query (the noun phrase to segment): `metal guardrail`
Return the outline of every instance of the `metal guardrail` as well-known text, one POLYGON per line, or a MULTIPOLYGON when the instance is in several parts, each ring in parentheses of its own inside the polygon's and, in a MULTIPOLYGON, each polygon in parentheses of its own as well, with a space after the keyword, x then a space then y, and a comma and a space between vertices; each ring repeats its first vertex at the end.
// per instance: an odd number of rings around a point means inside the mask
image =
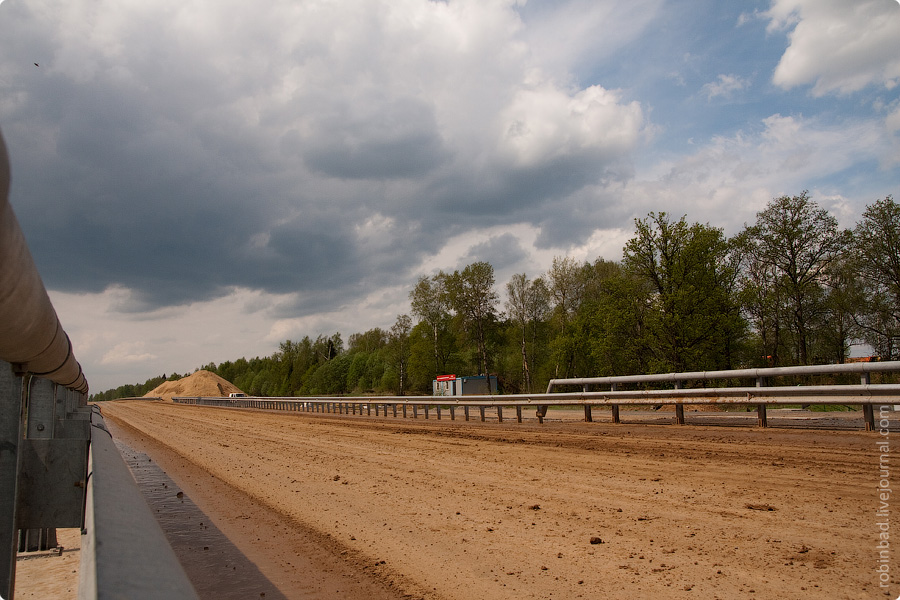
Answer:
POLYGON ((868 383, 870 373, 900 372, 900 361, 887 361, 885 362, 870 362, 801 366, 757 368, 746 369, 637 375, 582 378, 551 379, 546 392, 551 393, 554 388, 563 386, 606 385, 668 383, 675 385, 689 381, 725 379, 754 379, 758 381, 778 377, 852 374, 860 374, 863 383, 868 383))
POLYGON ((9 166, 5 145, 0 135, 0 597, 11 599, 15 586, 16 550, 44 550, 56 545, 56 527, 82 527, 88 446, 90 433, 85 410, 87 383, 38 273, 8 198, 10 181, 9 166))
POLYGON ((801 404, 862 405, 866 430, 875 429, 873 405, 900 404, 900 384, 870 384, 870 374, 874 372, 900 372, 900 362, 866 363, 726 371, 551 380, 547 393, 534 394, 450 396, 417 396, 297 397, 264 398, 260 397, 229 398, 221 397, 175 397, 172 401, 182 404, 344 414, 371 414, 387 416, 390 409, 397 418, 399 408, 406 419, 411 409, 413 418, 417 418, 419 409, 423 409, 426 419, 432 409, 440 420, 442 410, 449 410, 451 419, 455 421, 457 409, 463 409, 465 420, 470 420, 470 409, 477 408, 481 422, 485 420, 485 409, 495 409, 498 420, 503 423, 503 407, 515 408, 517 421, 522 423, 522 410, 526 407, 535 407, 538 420, 542 423, 549 407, 583 407, 586 421, 592 421, 592 408, 611 407, 613 422, 620 422, 619 405, 675 406, 675 423, 685 424, 683 405, 716 404, 756 406, 758 415, 758 426, 768 426, 766 406, 801 404), (859 385, 766 386, 767 379, 784 376, 802 376, 858 373, 862 381, 859 385), (684 388, 688 381, 755 378, 757 385, 750 387, 684 388), (661 384, 672 384, 674 389, 620 389, 625 384, 661 384), (552 392, 562 386, 582 387, 579 392, 552 392), (610 386, 608 390, 591 390, 591 386, 610 386))
MULTIPOLYGON (((819 404, 862 405, 866 431, 875 430, 873 404, 892 404, 900 402, 900 386, 889 384, 871 384, 871 374, 900 372, 900 361, 837 364, 729 370, 586 378, 554 379, 549 382, 547 390, 551 394, 555 388, 577 386, 586 391, 593 386, 608 386, 607 396, 610 400, 614 422, 619 422, 617 399, 626 400, 641 392, 619 390, 619 386, 630 385, 669 384, 674 386, 674 390, 646 391, 642 393, 654 393, 675 399, 676 423, 684 424, 683 404, 688 403, 708 403, 705 398, 715 399, 715 403, 732 403, 757 406, 758 426, 767 427, 766 406, 773 404, 819 404), (860 385, 791 386, 769 387, 771 379, 782 377, 807 377, 823 375, 842 375, 855 374, 860 377, 860 385), (755 387, 694 388, 684 389, 686 383, 694 381, 731 380, 754 379, 755 387)), ((590 420, 590 411, 586 409, 586 420, 590 420)))
POLYGON ((78 594, 79 599, 108 599, 129 598, 145 600, 197 599, 197 595, 150 509, 136 485, 130 471, 120 455, 99 411, 94 410, 91 417, 92 435, 90 458, 90 484, 87 490, 86 509, 78 594))
POLYGON ((10 183, 9 163, 5 143, 0 135, 0 318, 0 359, 16 365, 19 371, 46 378, 65 387, 83 393, 88 392, 88 386, 79 364, 75 359, 69 339, 61 325, 37 270, 8 198, 10 183))
POLYGON ((56 528, 83 528, 85 542, 82 552, 82 565, 88 565, 81 577, 80 598, 196 598, 190 585, 171 592, 166 582, 178 580, 179 567, 170 548, 155 544, 153 553, 134 554, 133 549, 146 547, 150 528, 160 529, 151 513, 138 518, 139 507, 147 506, 123 462, 124 475, 113 466, 112 452, 119 454, 104 443, 108 433, 95 434, 87 401, 88 384, 42 282, 9 201, 10 172, 5 142, 0 134, 0 598, 10 600, 15 592, 16 550, 39 550, 56 546, 56 528), (157 575, 152 588, 168 591, 151 595, 139 574, 148 572, 157 575), (91 508, 85 525, 85 503, 91 508), (125 579, 109 573, 128 573, 125 579), (89 447, 92 470, 89 474, 89 447))

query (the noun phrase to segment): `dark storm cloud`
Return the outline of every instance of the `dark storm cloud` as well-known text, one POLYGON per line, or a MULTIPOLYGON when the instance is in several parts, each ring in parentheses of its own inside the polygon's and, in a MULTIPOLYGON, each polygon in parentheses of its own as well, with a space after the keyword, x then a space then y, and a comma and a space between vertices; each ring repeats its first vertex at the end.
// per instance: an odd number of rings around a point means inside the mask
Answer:
POLYGON ((285 135, 283 146, 299 154, 312 169, 331 177, 355 179, 386 179, 422 177, 446 159, 447 153, 442 144, 433 109, 423 102, 411 98, 383 99, 380 105, 373 106, 370 99, 366 99, 364 115, 347 104, 337 107, 330 107, 317 116, 306 135, 301 135, 295 128, 285 135))
POLYGON ((518 238, 511 234, 507 233, 491 237, 487 240, 472 247, 463 258, 461 267, 471 263, 481 261, 490 263, 494 268, 496 272, 502 272, 514 267, 524 261, 528 257, 518 238))
MULTIPOLYGON (((0 63, 0 122, 13 159, 13 201, 45 281, 59 291, 98 292, 115 285, 131 290, 122 310, 140 311, 216 298, 238 287, 299 296, 293 315, 345 305, 379 287, 404 283, 426 256, 436 254, 451 236, 484 227, 531 222, 545 228, 546 245, 577 243, 599 224, 584 189, 630 176, 628 153, 641 126, 640 109, 618 105, 616 98, 594 87, 583 95, 545 81, 523 85, 525 55, 511 37, 518 26, 514 13, 498 7, 481 7, 462 43, 451 36, 452 29, 419 30, 405 21, 391 21, 387 8, 370 7, 348 19, 344 13, 285 4, 263 14, 245 6, 216 9, 196 4, 104 4, 102 10, 77 2, 68 12, 56 13, 41 5, 0 9, 0 52, 19 61, 0 63), (605 141, 606 124, 625 122, 623 140, 605 141), (41 66, 39 72, 23 48, 32 49, 41 66), (498 37, 483 21, 505 33, 498 37)), ((502 235, 472 251, 500 268, 522 260, 526 252, 511 235, 502 235)), ((415 10, 446 10, 439 5, 422 5, 415 10)))
POLYGON ((541 227, 538 247, 564 247, 580 244, 598 228, 613 227, 629 223, 629 209, 613 194, 601 192, 605 187, 632 177, 632 165, 624 160, 611 160, 593 153, 555 158, 541 164, 527 167, 500 166, 466 177, 454 174, 435 182, 427 194, 436 199, 429 214, 422 218, 443 224, 449 231, 460 232, 477 227, 488 227, 517 222, 529 223, 541 227))

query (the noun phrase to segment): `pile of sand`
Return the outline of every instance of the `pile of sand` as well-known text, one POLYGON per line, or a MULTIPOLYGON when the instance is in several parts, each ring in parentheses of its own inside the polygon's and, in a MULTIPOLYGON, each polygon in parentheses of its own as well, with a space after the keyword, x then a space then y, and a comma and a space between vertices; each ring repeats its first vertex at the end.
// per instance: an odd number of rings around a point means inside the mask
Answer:
POLYGON ((166 381, 145 395, 145 397, 160 397, 167 401, 171 401, 173 396, 201 396, 226 397, 231 393, 237 393, 242 391, 231 383, 215 374, 205 370, 200 370, 191 375, 176 381, 166 381))

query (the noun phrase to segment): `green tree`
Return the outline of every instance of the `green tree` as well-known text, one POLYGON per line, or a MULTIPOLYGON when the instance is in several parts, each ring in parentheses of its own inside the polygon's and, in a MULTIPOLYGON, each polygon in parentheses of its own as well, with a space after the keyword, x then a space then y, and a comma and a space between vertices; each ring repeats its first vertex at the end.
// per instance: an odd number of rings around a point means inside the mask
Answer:
POLYGON ((552 298, 552 317, 554 332, 551 344, 554 363, 553 377, 564 377, 573 375, 572 370, 579 355, 579 349, 576 342, 577 336, 571 327, 571 322, 581 304, 584 287, 584 274, 582 269, 572 257, 554 257, 552 264, 546 275, 547 286, 552 298))
POLYGON ((849 235, 839 229, 836 218, 813 202, 805 191, 799 196, 784 196, 772 200, 763 211, 757 213, 756 224, 744 229, 745 248, 755 262, 770 269, 772 285, 779 289, 775 291, 785 298, 790 309, 789 322, 794 339, 795 360, 801 364, 810 364, 811 326, 825 313, 823 285, 827 270, 831 264, 840 258, 848 245, 849 235))
POLYGON ((347 351, 352 354, 358 352, 370 353, 385 347, 388 343, 388 333, 380 328, 376 327, 363 333, 357 333, 351 334, 348 338, 348 346, 347 351))
POLYGON ((412 313, 429 327, 432 342, 431 346, 433 359, 431 372, 433 376, 437 374, 447 372, 448 364, 454 344, 449 328, 451 317, 444 287, 444 276, 440 274, 433 277, 422 276, 410 293, 411 307, 412 313))
POLYGON ((402 314, 397 317, 395 324, 391 327, 389 339, 389 346, 391 353, 393 366, 395 367, 397 375, 397 394, 403 396, 406 390, 406 385, 408 377, 408 370, 410 351, 410 333, 412 329, 412 320, 408 315, 402 314))
POLYGON ((409 372, 409 388, 411 392, 427 394, 431 391, 432 382, 438 373, 434 364, 432 331, 430 326, 426 321, 421 321, 412 328, 409 339, 410 347, 409 372))
POLYGON ((784 286, 776 284, 780 274, 771 264, 760 259, 752 250, 746 230, 735 238, 736 245, 744 258, 742 272, 739 282, 738 296, 744 314, 752 329, 752 338, 751 363, 755 366, 770 366, 782 364, 781 356, 786 343, 789 330, 790 312, 784 286))
POLYGON ((854 250, 866 291, 867 301, 866 310, 858 321, 863 330, 862 337, 885 359, 900 359, 900 208, 890 195, 866 207, 862 217, 854 229, 854 250))
POLYGON ((475 344, 477 352, 477 367, 480 373, 488 374, 490 365, 487 347, 490 330, 496 320, 496 307, 500 299, 494 288, 494 274, 492 264, 482 261, 470 264, 461 271, 457 270, 450 274, 441 274, 446 302, 460 318, 469 337, 475 344))
POLYGON ((824 282, 825 297, 823 318, 817 323, 814 338, 815 350, 814 355, 819 363, 844 363, 850 352, 851 346, 863 337, 863 331, 859 324, 867 304, 864 287, 860 280, 858 263, 851 254, 847 253, 829 266, 825 273, 824 282))
POLYGON ((624 266, 630 274, 650 284, 652 292, 646 325, 650 348, 656 359, 653 369, 661 371, 673 370, 678 371, 730 367, 734 360, 743 327, 735 297, 736 270, 731 245, 720 229, 701 224, 689 225, 684 217, 673 222, 666 213, 650 213, 646 219, 635 220, 636 234, 624 247, 624 266))
POLYGON ((649 337, 647 333, 647 315, 651 306, 652 289, 647 281, 627 272, 619 264, 606 262, 598 269, 593 269, 595 276, 591 281, 592 292, 586 296, 576 318, 578 332, 584 339, 579 345, 585 348, 589 364, 585 366, 585 371, 600 376, 640 374, 648 372, 650 363, 649 337))
POLYGON ((520 332, 520 345, 523 387, 526 392, 533 392, 533 361, 537 340, 537 334, 540 323, 549 312, 550 302, 550 293, 543 278, 539 278, 530 282, 525 273, 514 275, 507 284, 507 297, 506 308, 510 319, 516 326, 520 332))

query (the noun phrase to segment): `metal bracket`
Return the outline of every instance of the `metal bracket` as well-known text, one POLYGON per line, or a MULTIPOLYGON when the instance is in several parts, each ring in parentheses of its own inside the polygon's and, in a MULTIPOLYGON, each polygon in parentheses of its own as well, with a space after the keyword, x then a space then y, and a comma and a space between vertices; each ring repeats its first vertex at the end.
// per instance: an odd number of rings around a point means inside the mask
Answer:
POLYGON ((21 460, 16 511, 16 526, 20 529, 79 528, 83 527, 83 514, 88 448, 86 440, 72 439, 25 439, 20 447, 21 460))

